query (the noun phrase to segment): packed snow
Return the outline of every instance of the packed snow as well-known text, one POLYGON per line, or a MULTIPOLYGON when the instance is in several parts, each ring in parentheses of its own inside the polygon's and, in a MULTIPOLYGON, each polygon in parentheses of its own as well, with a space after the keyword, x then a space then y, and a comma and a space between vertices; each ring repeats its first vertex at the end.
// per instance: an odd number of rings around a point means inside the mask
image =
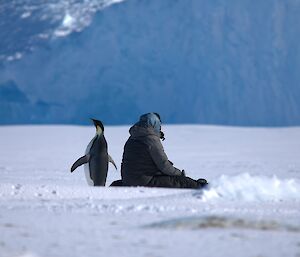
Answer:
POLYGON ((128 137, 129 126, 105 127, 105 135, 108 142, 109 152, 118 165, 118 172, 110 165, 106 187, 91 187, 87 185, 82 167, 70 174, 71 164, 83 154, 88 143, 95 133, 93 126, 0 126, 0 257, 113 256, 248 256, 300 256, 300 127, 280 128, 246 128, 191 125, 170 125, 162 127, 167 137, 163 144, 168 156, 178 168, 185 169, 188 177, 208 179, 210 186, 206 191, 185 189, 168 189, 139 187, 133 188, 127 187, 113 188, 107 187, 112 181, 120 178, 120 168, 123 146, 128 137))

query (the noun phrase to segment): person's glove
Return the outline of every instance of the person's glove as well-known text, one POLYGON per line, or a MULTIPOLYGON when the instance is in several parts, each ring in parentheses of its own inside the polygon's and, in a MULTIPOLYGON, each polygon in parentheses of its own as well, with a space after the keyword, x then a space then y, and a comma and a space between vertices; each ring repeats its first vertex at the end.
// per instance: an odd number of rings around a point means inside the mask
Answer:
POLYGON ((185 177, 186 175, 185 170, 182 170, 181 172, 181 176, 185 177))
POLYGON ((201 178, 197 180, 198 186, 200 188, 206 187, 208 184, 207 180, 202 178, 201 178))

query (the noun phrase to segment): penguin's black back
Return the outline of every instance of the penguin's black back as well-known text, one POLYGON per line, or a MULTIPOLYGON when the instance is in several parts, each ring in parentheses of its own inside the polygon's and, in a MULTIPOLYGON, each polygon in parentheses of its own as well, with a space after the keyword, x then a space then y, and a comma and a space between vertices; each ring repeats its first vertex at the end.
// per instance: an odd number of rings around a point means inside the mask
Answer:
POLYGON ((95 139, 92 146, 90 150, 90 160, 89 162, 90 176, 94 183, 94 186, 105 186, 107 176, 108 166, 108 161, 107 144, 106 140, 103 134, 102 134, 95 139))

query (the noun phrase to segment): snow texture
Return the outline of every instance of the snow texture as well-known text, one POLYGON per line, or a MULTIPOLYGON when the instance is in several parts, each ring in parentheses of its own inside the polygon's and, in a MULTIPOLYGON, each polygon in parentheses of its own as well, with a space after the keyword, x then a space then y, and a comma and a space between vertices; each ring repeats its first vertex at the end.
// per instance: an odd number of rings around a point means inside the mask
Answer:
MULTIPOLYGON (((95 133, 94 127, 68 126, 0 126, 0 257, 119 256, 196 256, 245 256, 249 257, 262 256, 298 256, 300 252, 300 128, 248 128, 182 125, 162 126, 167 138, 163 143, 168 156, 178 168, 185 169, 188 175, 194 178, 207 178, 211 186, 207 191, 135 187, 112 188, 108 187, 92 187, 87 185, 82 167, 70 174, 70 166, 84 151, 88 143, 95 133)), ((128 126, 114 127, 106 126, 105 133, 110 153, 120 168, 123 146, 128 136, 128 126)), ((110 164, 108 178, 108 185, 114 180, 121 177, 110 164)))

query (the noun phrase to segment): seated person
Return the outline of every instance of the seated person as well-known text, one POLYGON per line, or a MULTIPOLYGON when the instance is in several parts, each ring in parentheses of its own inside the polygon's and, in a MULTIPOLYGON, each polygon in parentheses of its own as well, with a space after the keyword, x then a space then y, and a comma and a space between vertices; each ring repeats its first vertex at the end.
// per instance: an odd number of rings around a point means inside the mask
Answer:
POLYGON ((185 176, 185 172, 180 170, 173 166, 173 163, 169 161, 161 143, 160 139, 164 139, 164 135, 161 129, 161 120, 159 114, 155 113, 148 113, 141 116, 139 121, 129 129, 130 136, 124 147, 123 160, 122 159, 121 171, 122 181, 116 181, 111 185, 136 186, 157 187, 180 188, 201 188, 207 185, 207 181, 203 179, 194 180, 185 176))

